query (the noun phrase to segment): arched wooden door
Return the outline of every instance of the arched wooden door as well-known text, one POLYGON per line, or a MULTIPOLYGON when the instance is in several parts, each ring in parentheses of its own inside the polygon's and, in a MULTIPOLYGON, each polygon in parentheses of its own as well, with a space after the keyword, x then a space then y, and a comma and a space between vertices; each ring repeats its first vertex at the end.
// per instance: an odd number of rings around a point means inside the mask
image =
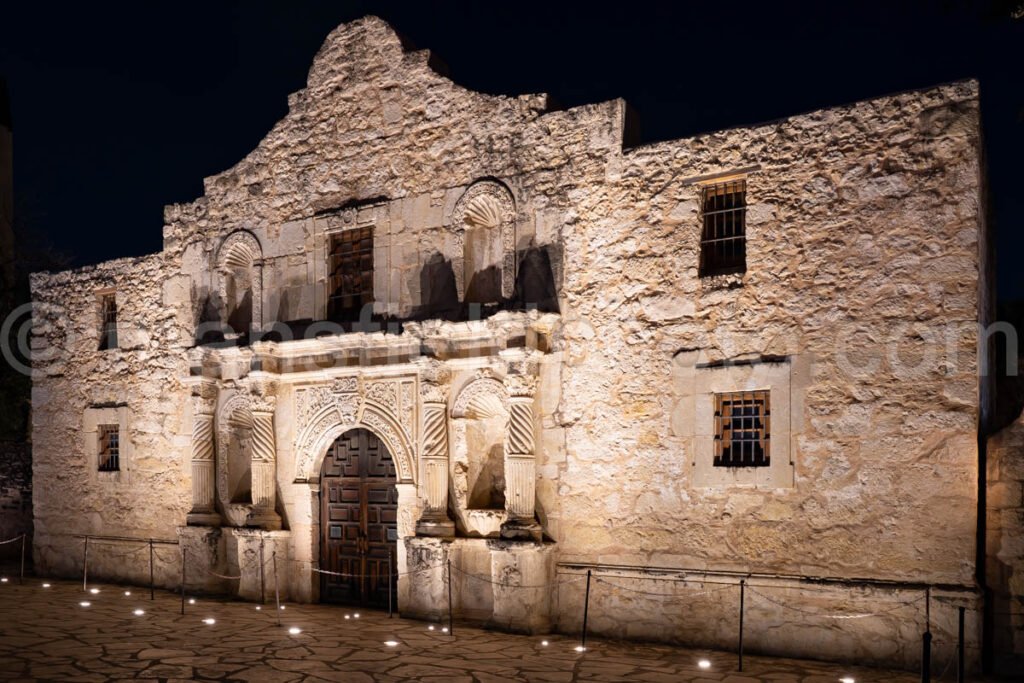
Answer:
POLYGON ((397 496, 395 467, 390 453, 375 435, 364 429, 353 429, 339 436, 328 450, 321 469, 320 552, 321 569, 346 575, 340 576, 321 574, 321 602, 384 606, 388 604, 388 591, 396 587, 394 555, 397 537, 397 496), (388 569, 389 556, 392 560, 390 576, 388 569))

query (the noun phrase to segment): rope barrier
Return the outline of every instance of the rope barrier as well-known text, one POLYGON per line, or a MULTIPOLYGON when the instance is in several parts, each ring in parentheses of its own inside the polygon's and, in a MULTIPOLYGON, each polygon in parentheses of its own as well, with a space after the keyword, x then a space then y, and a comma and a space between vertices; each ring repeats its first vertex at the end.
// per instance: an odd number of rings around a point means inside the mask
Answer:
POLYGON ((505 587, 531 589, 535 589, 546 588, 559 585, 565 585, 573 583, 577 583, 586 579, 585 575, 566 581, 560 581, 548 582, 543 584, 527 585, 516 584, 494 581, 490 579, 465 572, 457 567, 452 566, 452 569, 462 575, 482 582, 505 587))
POLYGON ((854 618, 866 618, 870 616, 883 616, 894 612, 924 600, 924 596, 903 602, 890 609, 884 609, 872 612, 865 612, 854 614, 826 614, 809 609, 804 609, 786 604, 768 596, 763 593, 752 588, 751 593, 766 601, 771 603, 777 607, 779 607, 811 616, 815 616, 823 618, 834 618, 834 620, 854 620, 854 618))
POLYGON ((4 541, 0 541, 0 545, 2 545, 16 541, 20 540, 27 535, 24 534, 20 534, 4 541))
POLYGON ((677 594, 645 591, 620 585, 597 576, 596 581, 603 583, 614 588, 628 592, 658 597, 666 598, 697 597, 729 590, 734 587, 738 587, 738 584, 726 586, 718 588, 702 590, 698 592, 688 594, 684 596, 677 594))
POLYGON ((326 570, 322 570, 311 566, 309 570, 315 573, 346 578, 395 578, 413 575, 437 569, 445 565, 429 566, 406 572, 385 573, 371 574, 359 574, 336 572, 326 570))

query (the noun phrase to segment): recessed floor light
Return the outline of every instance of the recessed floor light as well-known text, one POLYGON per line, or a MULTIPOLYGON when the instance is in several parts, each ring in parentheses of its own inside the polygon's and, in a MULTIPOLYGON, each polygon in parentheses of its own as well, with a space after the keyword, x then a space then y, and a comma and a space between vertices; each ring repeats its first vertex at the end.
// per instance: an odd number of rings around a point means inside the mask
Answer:
POLYGON ((704 659, 700 659, 697 664, 700 669, 710 669, 712 665, 711 660, 704 659))
POLYGON ((348 620, 351 619, 351 616, 346 614, 345 616, 344 614, 344 619, 348 620))
POLYGON ((48 583, 43 583, 42 586, 44 588, 50 588, 52 584, 48 583))
POLYGON ((101 591, 97 588, 92 588, 88 591, 92 594, 97 594, 101 591))
POLYGON ((434 631, 435 629, 436 628, 432 625, 428 626, 428 628, 429 631, 434 631))
POLYGON ((443 633, 447 633, 449 632, 449 628, 447 627, 443 627, 442 630, 443 633))
POLYGON ((357 619, 360 618, 360 614, 358 613, 354 613, 352 617, 357 619))
POLYGON ((840 683, 855 683, 855 679, 852 677, 846 676, 848 677, 843 677, 839 679, 840 683))
POLYGON ((88 607, 92 604, 90 602, 86 601, 82 601, 78 604, 83 607, 88 607))
POLYGON ((584 646, 580 645, 573 648, 578 652, 583 652, 587 649, 584 646))
POLYGON ((255 608, 257 611, 261 610, 261 606, 260 605, 256 605, 258 606, 255 606, 255 608))
POLYGON ((285 610, 286 608, 286 606, 282 605, 278 608, 281 610, 285 610))
POLYGON ((400 644, 396 641, 392 640, 389 640, 384 642, 385 645, 389 647, 395 647, 399 645, 400 644))
POLYGON ((131 591, 125 591, 124 594, 126 596, 131 596, 131 591))
POLYGON ((301 629, 297 627, 290 627, 288 631, 290 635, 297 635, 301 633, 301 629))
POLYGON ((212 625, 216 623, 214 618, 208 618, 204 619, 203 618, 203 623, 207 625, 212 625))
POLYGON ((6 583, 8 582, 8 578, 7 577, 3 577, 1 578, 0 579, 0 583, 6 583))
POLYGON ((546 647, 549 645, 549 641, 545 640, 541 640, 541 645, 546 647))
POLYGON ((136 616, 141 616, 145 614, 144 610, 140 609, 135 609, 133 613, 136 616))
POLYGON ((197 602, 196 601, 194 598, 188 600, 188 604, 193 605, 197 602))

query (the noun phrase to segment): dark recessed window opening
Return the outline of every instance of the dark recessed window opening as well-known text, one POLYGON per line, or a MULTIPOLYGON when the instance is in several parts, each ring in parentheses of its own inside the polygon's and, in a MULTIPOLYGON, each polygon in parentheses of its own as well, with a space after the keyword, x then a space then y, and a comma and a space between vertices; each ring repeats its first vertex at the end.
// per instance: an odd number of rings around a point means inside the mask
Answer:
POLYGON ((98 429, 99 449, 98 470, 102 472, 108 472, 119 471, 119 425, 100 425, 98 429))
POLYGON ((715 395, 715 448, 713 465, 717 467, 762 467, 770 465, 770 391, 731 392, 715 395))
POLYGON ((328 319, 340 322, 357 322, 364 307, 373 303, 373 231, 372 227, 347 230, 330 236, 328 319))
POLYGON ((100 343, 99 350, 104 350, 117 348, 118 344, 117 333, 117 307, 116 298, 114 293, 103 294, 100 301, 101 317, 100 343))
POLYGON ((702 190, 702 218, 703 222, 699 271, 701 277, 714 275, 746 272, 745 249, 746 181, 741 179, 705 186, 702 190))

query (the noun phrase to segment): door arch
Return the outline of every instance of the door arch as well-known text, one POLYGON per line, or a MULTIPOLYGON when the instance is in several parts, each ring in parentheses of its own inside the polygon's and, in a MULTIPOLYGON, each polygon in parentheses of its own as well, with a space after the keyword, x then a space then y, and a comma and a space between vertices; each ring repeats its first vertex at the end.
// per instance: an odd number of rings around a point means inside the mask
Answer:
POLYGON ((397 586, 395 553, 397 538, 398 497, 395 464, 388 449, 378 437, 367 429, 357 428, 342 433, 329 447, 322 464, 320 475, 320 568, 333 574, 321 574, 320 596, 322 602, 376 606, 386 606, 390 592, 397 586))

